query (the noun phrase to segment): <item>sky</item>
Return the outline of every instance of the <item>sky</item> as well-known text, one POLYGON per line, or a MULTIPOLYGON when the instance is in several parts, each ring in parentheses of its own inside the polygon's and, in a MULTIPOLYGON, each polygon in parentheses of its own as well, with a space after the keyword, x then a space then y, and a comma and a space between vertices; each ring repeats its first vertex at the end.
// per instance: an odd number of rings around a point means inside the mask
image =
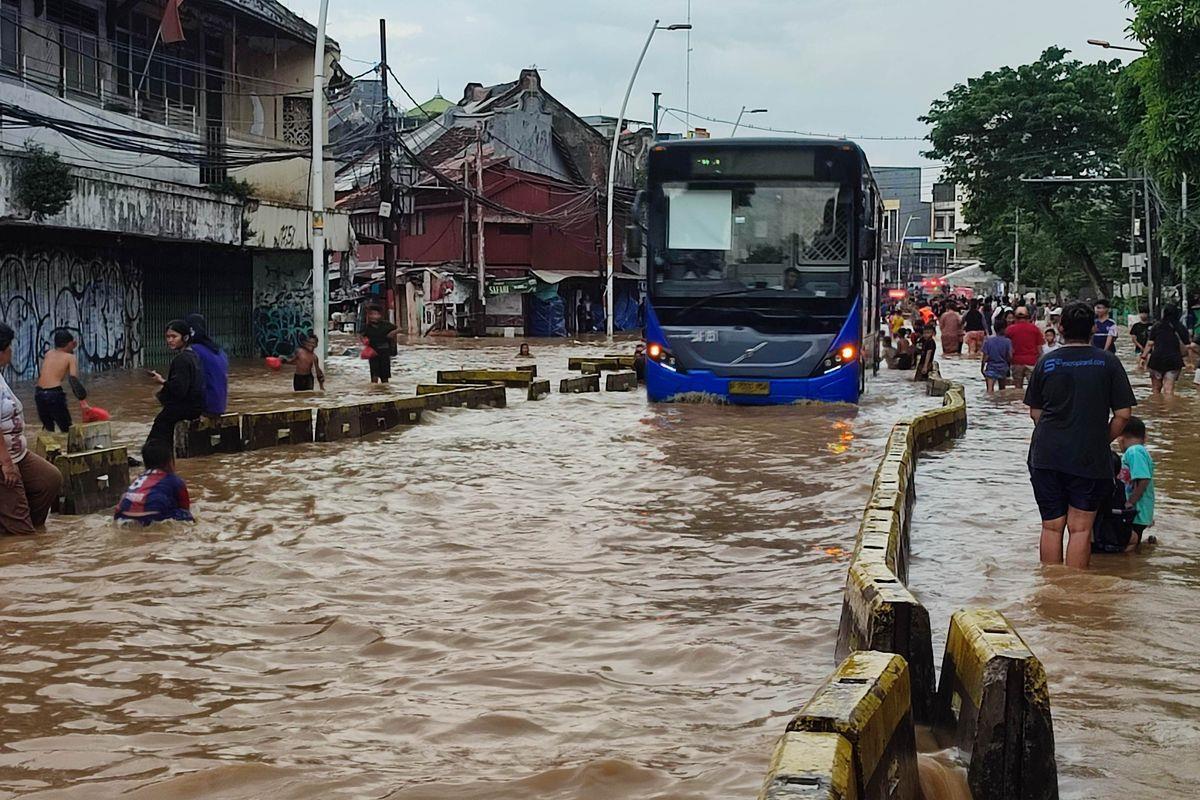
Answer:
MULTIPOLYGON (((860 141, 874 166, 929 165, 920 155, 926 144, 920 141, 873 141, 863 136, 924 137, 925 127, 917 121, 934 100, 956 84, 1000 66, 1030 63, 1049 45, 1062 45, 1087 62, 1123 55, 1086 45, 1088 37, 1122 42, 1130 13, 1122 0, 757 0, 691 0, 691 112, 723 120, 734 120, 742 106, 769 109, 742 122, 784 129, 843 135, 860 141)), ((341 46, 344 68, 353 75, 372 68, 379 56, 378 19, 387 19, 389 64, 418 102, 440 91, 456 102, 467 82, 498 83, 515 79, 522 68, 537 65, 546 89, 580 115, 616 114, 635 62, 656 15, 666 24, 687 21, 689 0, 441 0, 416 3, 385 0, 330 0, 329 33, 341 46)), ((660 90, 665 107, 688 109, 686 33, 656 32, 630 100, 627 118, 650 120, 653 92, 660 90)), ((316 21, 318 0, 282 0, 308 20, 316 21)), ((731 126, 693 117, 693 126, 708 128, 714 136, 728 135, 731 126)), ((684 124, 668 115, 660 129, 681 132, 684 124)), ((412 103, 393 85, 393 99, 405 109, 412 103)), ((738 135, 768 135, 743 128, 738 135)))

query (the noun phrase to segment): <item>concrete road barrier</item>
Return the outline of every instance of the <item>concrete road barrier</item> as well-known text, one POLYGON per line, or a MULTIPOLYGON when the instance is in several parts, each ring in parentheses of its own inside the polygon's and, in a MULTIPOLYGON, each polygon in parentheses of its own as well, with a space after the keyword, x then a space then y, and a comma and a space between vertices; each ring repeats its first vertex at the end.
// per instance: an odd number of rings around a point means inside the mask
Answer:
POLYGON ((532 376, 536 378, 538 374, 537 368, 536 364, 529 364, 527 365, 518 365, 515 369, 519 371, 525 371, 530 372, 532 376))
POLYGON ((527 388, 534 378, 533 374, 527 370, 513 369, 515 370, 461 370, 437 371, 437 382, 441 384, 451 384, 466 385, 499 383, 512 388, 527 388))
POLYGON ((912 680, 910 702, 917 721, 924 723, 931 719, 935 681, 931 628, 928 611, 900 581, 881 559, 877 560, 864 553, 864 557, 855 560, 849 569, 844 594, 835 657, 840 660, 848 657, 856 650, 874 650, 902 655, 907 665, 906 676, 912 680))
POLYGON ((112 448, 114 444, 111 422, 106 421, 89 423, 73 424, 67 434, 67 453, 77 453, 112 448))
POLYGON ((241 414, 226 414, 218 417, 202 417, 198 420, 177 423, 174 432, 174 448, 176 458, 183 459, 211 455, 217 453, 228 453, 241 452, 244 448, 241 432, 241 414))
POLYGON ((53 462, 63 476, 60 507, 61 513, 72 515, 87 514, 104 510, 113 511, 130 483, 127 448, 123 446, 77 453, 60 453, 53 462))
POLYGON ((857 785, 854 774, 852 745, 844 736, 834 733, 787 732, 777 742, 762 789, 758 800, 857 800, 857 785))
MULTIPOLYGON (((573 371, 580 371, 584 374, 598 374, 602 371, 619 371, 623 366, 620 362, 619 357, 609 356, 603 357, 573 357, 568 359, 568 370, 573 371)), ((628 368, 633 368, 631 363, 628 368)))
POLYGON ((270 412, 247 413, 242 415, 242 437, 245 450, 255 450, 278 446, 310 443, 314 441, 313 409, 305 408, 270 412))
MULTIPOLYGON (((427 409, 432 411, 448 407, 460 407, 474 409, 482 407, 504 408, 507 404, 507 397, 505 386, 500 384, 491 384, 487 385, 452 385, 439 391, 429 391, 420 395, 419 399, 423 401, 427 409)), ((449 385, 441 384, 444 387, 449 385)))
POLYGON ((625 392, 637 390, 638 385, 638 379, 636 373, 632 372, 613 372, 606 377, 605 390, 611 392, 625 392))
POLYGON ((551 384, 549 380, 536 380, 530 384, 528 392, 527 399, 531 401, 536 401, 544 399, 551 394, 551 384))
POLYGON ((1054 742, 1047 679, 1042 665, 1001 612, 989 610, 957 611, 951 619, 934 712, 934 729, 942 741, 951 740, 969 760, 968 782, 975 800, 1056 800, 1058 793, 1054 742))
POLYGON ((376 432, 389 430, 401 425, 417 424, 425 405, 423 401, 415 407, 406 406, 408 400, 388 400, 330 408, 317 409, 315 441, 327 442, 360 437, 376 432))
POLYGON ((788 725, 788 732, 836 734, 849 741, 857 797, 863 800, 916 800, 919 796, 914 727, 910 701, 908 667, 904 659, 892 653, 864 651, 850 654, 788 725))
POLYGON ((560 394, 575 393, 600 392, 599 374, 593 375, 586 375, 576 378, 569 378, 561 380, 559 388, 560 394))
POLYGON ((30 450, 41 457, 52 462, 60 454, 67 452, 67 433, 51 432, 43 430, 39 430, 29 443, 30 450))
POLYGON ((634 355, 620 354, 606 354, 603 358, 615 360, 620 367, 626 369, 634 369, 636 358, 634 355))

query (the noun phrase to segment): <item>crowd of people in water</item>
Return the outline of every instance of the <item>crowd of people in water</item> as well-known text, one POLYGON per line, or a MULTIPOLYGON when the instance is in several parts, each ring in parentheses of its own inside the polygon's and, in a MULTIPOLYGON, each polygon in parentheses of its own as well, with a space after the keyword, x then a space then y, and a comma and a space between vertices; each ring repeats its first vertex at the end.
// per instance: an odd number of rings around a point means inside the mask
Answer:
MULTIPOLYGON (((1121 332, 1108 301, 1039 306, 1033 298, 941 298, 894 303, 883 309, 883 358, 891 369, 912 370, 915 381, 926 378, 935 341, 939 338, 942 357, 977 359, 986 394, 995 395, 1011 386, 1021 393, 1034 424, 1027 463, 1034 495, 1042 520, 1041 561, 1086 568, 1091 554, 1139 551, 1147 528, 1154 524, 1155 492, 1153 459, 1147 446, 1147 425, 1131 412, 1137 404, 1125 367, 1117 355, 1121 332)), ((1127 327, 1135 363, 1149 374, 1152 396, 1172 397, 1188 363, 1200 361, 1200 316, 1193 311, 1185 318, 1178 307, 1167 304, 1155 320, 1145 307, 1127 327)), ((1199 368, 1193 378, 1200 387, 1199 368)))

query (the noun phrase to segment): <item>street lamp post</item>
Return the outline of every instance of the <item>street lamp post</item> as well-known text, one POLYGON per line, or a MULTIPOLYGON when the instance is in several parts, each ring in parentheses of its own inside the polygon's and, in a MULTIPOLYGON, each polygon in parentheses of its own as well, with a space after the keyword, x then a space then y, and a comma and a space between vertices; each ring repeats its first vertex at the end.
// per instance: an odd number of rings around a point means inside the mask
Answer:
POLYGON ((746 105, 743 105, 730 135, 731 138, 735 136, 741 120, 746 113, 753 114, 767 113, 768 109, 762 108, 747 109, 746 105))
POLYGON ((897 273, 896 278, 898 285, 902 280, 902 271, 901 273, 903 250, 904 242, 907 236, 908 231, 912 221, 918 218, 918 215, 912 213, 907 220, 901 236, 899 242, 897 261, 897 273))
POLYGON ((1092 39, 1088 39, 1087 43, 1091 45, 1101 47, 1105 49, 1113 49, 1139 53, 1146 53, 1146 49, 1111 44, 1108 40, 1092 39))
POLYGON ((328 326, 326 301, 327 281, 325 266, 325 244, 323 215, 324 209, 323 147, 325 114, 324 93, 325 61, 325 46, 328 0, 321 0, 315 42, 313 93, 312 101, 311 164, 311 231, 314 329, 318 342, 317 352, 322 359, 327 357, 327 330, 328 326))
POLYGON ((623 126, 627 104, 639 71, 655 32, 659 30, 690 30, 692 26, 688 24, 673 24, 666 26, 659 26, 660 20, 656 19, 652 26, 632 72, 619 112, 611 145, 609 169, 607 179, 606 291, 606 331, 609 338, 613 337, 614 329, 613 315, 614 305, 614 239, 615 229, 614 220, 615 172, 621 132, 623 126))

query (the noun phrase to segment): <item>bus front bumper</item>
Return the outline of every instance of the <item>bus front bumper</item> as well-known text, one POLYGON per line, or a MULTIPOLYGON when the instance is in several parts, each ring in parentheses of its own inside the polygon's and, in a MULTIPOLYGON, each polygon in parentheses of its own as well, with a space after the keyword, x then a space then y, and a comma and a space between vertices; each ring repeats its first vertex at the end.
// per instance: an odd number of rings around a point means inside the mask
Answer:
POLYGON ((818 377, 801 379, 737 378, 719 377, 708 371, 678 372, 657 362, 648 360, 646 366, 646 384, 648 397, 651 402, 678 402, 712 400, 725 403, 743 405, 777 405, 806 401, 858 403, 859 398, 859 372, 862 368, 859 362, 849 364, 818 377))

